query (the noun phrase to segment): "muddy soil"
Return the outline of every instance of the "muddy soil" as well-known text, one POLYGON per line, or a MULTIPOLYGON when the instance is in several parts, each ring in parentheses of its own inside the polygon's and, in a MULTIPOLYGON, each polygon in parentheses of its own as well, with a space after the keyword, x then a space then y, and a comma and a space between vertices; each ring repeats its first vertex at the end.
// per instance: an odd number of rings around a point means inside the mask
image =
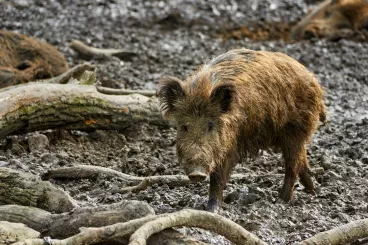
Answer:
MULTIPOLYGON (((318 232, 344 224, 351 221, 368 217, 368 43, 349 40, 330 41, 318 40, 287 42, 280 36, 279 40, 254 41, 241 34, 239 38, 229 35, 224 39, 221 35, 227 30, 236 30, 250 23, 257 23, 272 32, 272 23, 286 32, 291 28, 283 23, 296 23, 316 1, 306 0, 254 0, 250 1, 222 0, 201 1, 187 0, 146 1, 140 0, 55 1, 51 0, 2 0, 0 4, 0 28, 27 34, 49 42, 59 48, 66 56, 71 67, 84 62, 69 48, 69 42, 75 38, 97 47, 112 48, 124 48, 137 51, 137 55, 123 61, 116 58, 89 61, 98 66, 98 76, 108 86, 135 89, 155 89, 159 77, 169 74, 184 78, 205 60, 233 48, 245 47, 250 49, 280 51, 292 56, 316 74, 326 90, 325 101, 329 112, 328 123, 317 132, 308 148, 308 155, 312 167, 323 167, 326 172, 316 177, 317 195, 313 196, 305 193, 300 185, 296 186, 294 203, 286 204, 278 201, 277 194, 283 180, 279 177, 256 177, 268 173, 283 173, 282 159, 279 154, 266 152, 257 159, 239 164, 233 172, 249 174, 249 179, 243 183, 230 182, 225 191, 225 203, 220 214, 233 220, 271 244, 287 244, 307 238, 318 232)), ((32 173, 39 174, 51 168, 81 164, 88 164, 109 167, 129 174, 142 176, 183 173, 175 155, 175 129, 142 124, 123 132, 109 131, 84 132, 55 130, 43 132, 50 140, 49 146, 45 149, 31 151, 27 141, 30 134, 9 137, 0 141, 0 165, 32 173)), ((187 208, 204 209, 207 197, 207 184, 195 184, 185 187, 153 186, 139 193, 111 194, 107 190, 122 184, 116 179, 101 178, 96 180, 53 181, 71 194, 81 206, 94 206, 126 199, 142 200, 148 202, 157 213, 170 212, 187 208)), ((214 244, 231 244, 223 238, 198 229, 183 228, 182 231, 214 244)))

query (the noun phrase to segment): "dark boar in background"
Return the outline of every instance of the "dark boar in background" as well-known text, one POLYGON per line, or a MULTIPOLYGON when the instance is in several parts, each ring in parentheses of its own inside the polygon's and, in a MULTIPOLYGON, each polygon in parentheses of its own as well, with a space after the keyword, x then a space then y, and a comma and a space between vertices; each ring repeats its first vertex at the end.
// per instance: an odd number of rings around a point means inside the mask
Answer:
POLYGON ((293 29, 291 35, 292 39, 306 39, 314 37, 320 38, 337 39, 345 36, 347 31, 353 32, 364 29, 368 29, 368 0, 326 0, 321 3, 312 11, 301 20, 293 29))
POLYGON ((207 209, 212 212, 216 211, 222 201, 223 189, 227 183, 232 167, 244 158, 256 156, 260 150, 271 148, 282 151, 285 162, 285 174, 284 183, 279 195, 286 203, 292 199, 294 184, 298 176, 308 192, 314 193, 314 187, 306 154, 305 145, 309 140, 321 121, 325 121, 325 111, 323 101, 323 92, 314 75, 308 71, 305 67, 285 54, 272 52, 239 49, 230 51, 211 60, 184 81, 174 77, 163 77, 158 92, 165 117, 173 119, 177 122, 177 152, 179 160, 189 178, 194 182, 204 181, 210 175, 209 199, 207 209))
POLYGON ((68 65, 63 55, 54 47, 47 43, 36 40, 27 36, 7 31, 0 31, 0 88, 26 82, 53 77, 61 74, 68 70, 68 65))

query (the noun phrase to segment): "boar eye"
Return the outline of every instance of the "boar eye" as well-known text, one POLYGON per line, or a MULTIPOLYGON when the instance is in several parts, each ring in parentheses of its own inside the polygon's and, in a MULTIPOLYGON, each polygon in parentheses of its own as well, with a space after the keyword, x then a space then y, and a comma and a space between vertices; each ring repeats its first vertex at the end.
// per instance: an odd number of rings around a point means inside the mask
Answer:
POLYGON ((188 126, 186 125, 182 125, 181 127, 181 131, 187 132, 188 130, 188 126))
POLYGON ((212 121, 209 121, 208 124, 208 132, 211 132, 213 130, 214 124, 212 121))

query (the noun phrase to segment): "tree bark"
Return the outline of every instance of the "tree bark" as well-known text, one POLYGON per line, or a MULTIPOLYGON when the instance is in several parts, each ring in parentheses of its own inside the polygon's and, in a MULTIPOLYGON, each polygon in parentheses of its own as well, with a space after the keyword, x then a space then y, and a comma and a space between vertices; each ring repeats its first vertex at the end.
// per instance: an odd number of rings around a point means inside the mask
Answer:
POLYGON ((77 206, 76 205, 75 201, 64 191, 54 186, 48 181, 41 181, 37 176, 30 174, 21 172, 0 166, 0 205, 5 204, 16 204, 40 208, 52 212, 57 213, 68 212, 77 206))
POLYGON ((0 138, 10 134, 16 134, 46 129, 61 128, 79 130, 106 129, 124 129, 140 122, 147 122, 163 126, 169 126, 168 122, 164 120, 161 115, 158 101, 154 98, 150 98, 136 94, 124 96, 110 95, 101 94, 97 91, 95 86, 68 84, 67 85, 55 84, 30 83, 0 90, 0 138))

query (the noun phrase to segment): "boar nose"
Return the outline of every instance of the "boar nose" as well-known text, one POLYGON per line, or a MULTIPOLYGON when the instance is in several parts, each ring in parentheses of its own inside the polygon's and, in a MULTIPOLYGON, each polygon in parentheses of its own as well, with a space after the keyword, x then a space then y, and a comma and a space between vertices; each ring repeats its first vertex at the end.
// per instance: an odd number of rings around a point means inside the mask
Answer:
POLYGON ((207 176, 206 174, 198 171, 195 171, 189 174, 188 175, 189 179, 193 182, 196 183, 201 182, 205 180, 207 176))

